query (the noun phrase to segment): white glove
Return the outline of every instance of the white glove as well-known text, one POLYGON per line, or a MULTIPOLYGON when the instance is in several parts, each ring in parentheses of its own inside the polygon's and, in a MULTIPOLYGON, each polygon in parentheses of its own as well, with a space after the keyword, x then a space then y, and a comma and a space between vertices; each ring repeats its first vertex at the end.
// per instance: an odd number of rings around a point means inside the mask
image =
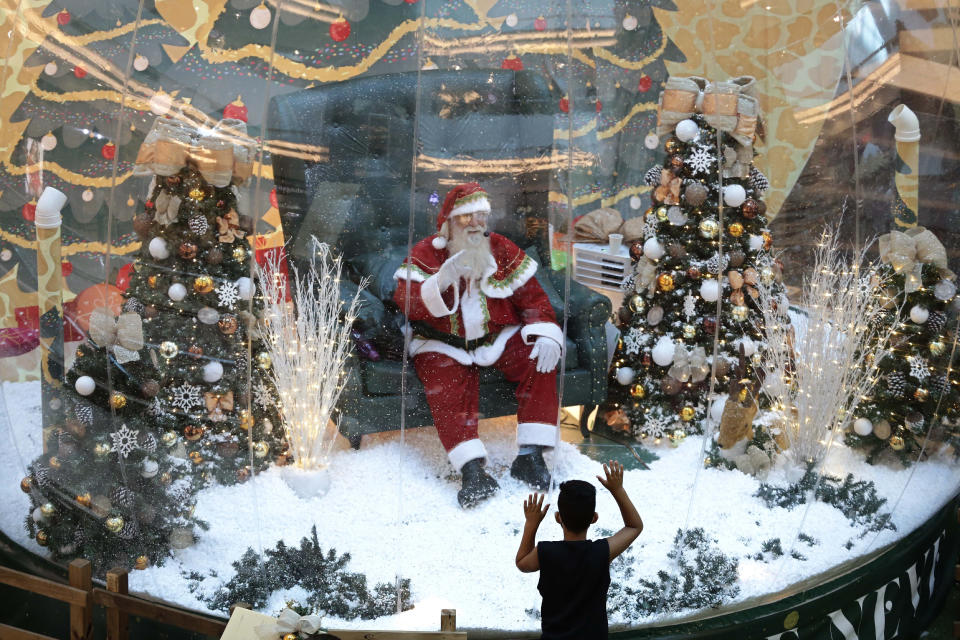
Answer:
POLYGON ((530 359, 537 359, 536 370, 541 373, 546 373, 555 369, 559 361, 562 349, 560 345, 553 339, 545 336, 540 336, 536 340, 529 356, 530 359))
POLYGON ((461 251, 456 254, 448 258, 440 267, 435 275, 438 287, 441 292, 458 283, 462 274, 462 267, 456 262, 464 252, 461 251))

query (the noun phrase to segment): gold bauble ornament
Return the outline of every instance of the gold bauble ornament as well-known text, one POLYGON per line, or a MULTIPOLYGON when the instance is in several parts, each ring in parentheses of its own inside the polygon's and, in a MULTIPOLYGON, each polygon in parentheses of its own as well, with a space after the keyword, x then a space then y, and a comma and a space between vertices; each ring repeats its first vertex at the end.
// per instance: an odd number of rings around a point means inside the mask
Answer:
POLYGON ((194 442, 202 438, 204 433, 204 429, 202 426, 192 425, 188 425, 184 427, 184 437, 189 441, 194 442))
POLYGON ((682 408, 680 412, 680 416, 683 421, 689 422, 694 418, 695 414, 695 409, 691 406, 687 405, 682 408))
POLYGON ((103 443, 97 443, 94 448, 94 452, 97 457, 101 458, 105 457, 110 454, 111 448, 109 444, 103 443))
POLYGON ((158 281, 158 277, 155 275, 152 275, 148 276, 147 281, 149 287, 155 289, 157 286, 158 281))
POLYGON ((715 219, 709 218, 701 220, 698 226, 699 232, 702 237, 709 239, 716 237, 719 231, 719 224, 715 219))
POLYGON ((177 436, 176 432, 172 431, 168 431, 163 433, 161 437, 161 441, 165 446, 170 447, 174 446, 177 441, 177 436))
POLYGON ((260 352, 257 356, 257 364, 261 369, 266 370, 270 369, 272 365, 272 358, 268 352, 260 352))
POLYGON ((295 634, 290 633, 292 634, 286 634, 283 636, 283 640, 298 640, 298 636, 295 634))
POLYGON ((214 287, 213 279, 208 275, 202 275, 195 278, 193 282, 193 288, 196 293, 201 294, 205 294, 211 292, 214 287))
POLYGON ((695 338, 696 334, 696 328, 694 325, 686 324, 682 326, 682 332, 685 339, 691 339, 695 338))
POLYGON ((218 322, 218 328, 223 335, 231 335, 235 333, 239 327, 239 322, 236 316, 232 314, 223 314, 218 322))
POLYGON ((762 361, 762 356, 759 352, 755 352, 750 358, 752 363, 756 366, 760 365, 762 361))
POLYGON ((33 482, 32 477, 28 476, 21 479, 20 486, 21 490, 25 493, 30 493, 32 486, 33 482))
POLYGON ((41 546, 47 546, 49 542, 47 533, 42 530, 38 530, 36 534, 36 542, 41 546))
POLYGON ((269 445, 265 442, 259 441, 254 444, 253 450, 256 457, 261 458, 266 457, 269 452, 269 445))
POLYGON ((91 496, 89 492, 79 495, 75 496, 75 501, 82 506, 89 508, 91 504, 91 496))
POLYGON ((642 384, 635 384, 630 387, 630 395, 635 398, 643 398, 645 395, 645 389, 642 384))
POLYGON ((751 383, 752 381, 748 378, 743 378, 739 380, 740 391, 738 396, 738 400, 742 403, 746 401, 751 383))
POLYGON ((254 418, 252 414, 249 410, 243 409, 240 413, 240 426, 245 430, 250 430, 254 425, 254 418))
POLYGON ((48 463, 51 468, 58 469, 62 466, 57 456, 51 456, 48 461, 48 463))
POLYGON ((904 439, 899 435, 894 435, 889 438, 889 444, 891 448, 896 451, 904 450, 905 444, 904 439))
POLYGON ((119 392, 113 392, 111 396, 111 405, 113 409, 118 410, 123 409, 127 404, 127 400, 126 396, 119 392))
POLYGON ((159 349, 160 355, 169 360, 173 358, 178 354, 179 350, 177 344, 171 341, 165 341, 160 344, 159 349))
POLYGON ((121 531, 125 523, 122 517, 117 516, 115 517, 111 517, 106 519, 105 523, 105 528, 109 531, 113 533, 117 533, 121 531))
POLYGON ((674 290, 674 280, 672 275, 664 273, 659 275, 657 279, 658 287, 661 291, 668 292, 674 290))
POLYGON ((928 389, 921 388, 917 388, 913 394, 915 399, 922 402, 927 400, 929 393, 928 389))
POLYGON ((682 429, 676 429, 671 433, 669 437, 671 445, 675 447, 685 440, 686 432, 682 429))
POLYGON ((197 451, 193 451, 189 453, 189 458, 193 464, 198 465, 204 461, 202 455, 197 451))
POLYGON ((172 481, 172 476, 169 472, 165 472, 160 475, 159 480, 162 485, 170 485, 172 481))
POLYGON ((775 278, 775 274, 773 270, 769 267, 762 267, 759 272, 760 280, 762 284, 767 285, 771 284, 775 278))
POLYGON ((639 313, 643 311, 645 307, 645 303, 641 295, 635 294, 629 298, 628 303, 628 307, 632 313, 639 313))
POLYGON ((938 340, 930 343, 929 345, 929 349, 932 355, 938 356, 944 353, 946 346, 943 342, 938 340))
POLYGON ((246 259, 247 253, 243 246, 238 246, 233 249, 232 254, 233 259, 237 262, 241 262, 246 259))
POLYGON ((51 502, 47 502, 40 507, 41 513, 45 518, 52 518, 56 513, 56 508, 51 502))
POLYGON ((763 250, 769 250, 772 246, 772 236, 768 231, 762 232, 763 244, 763 250))
POLYGON ((668 220, 668 208, 665 206, 661 206, 656 209, 655 213, 658 220, 662 222, 668 220))
POLYGON ((731 316, 734 320, 739 321, 743 321, 747 319, 748 315, 748 310, 746 306, 740 305, 734 305, 731 310, 731 316))
POLYGON ((147 556, 141 555, 136 558, 134 565, 134 569, 139 570, 144 570, 148 568, 149 564, 149 560, 147 556))
POLYGON ((744 229, 742 224, 738 222, 733 222, 728 227, 728 231, 729 235, 735 238, 739 238, 743 233, 744 229))
POLYGON ((191 199, 199 201, 204 199, 205 195, 205 191, 199 187, 195 187, 188 192, 188 195, 191 199))
POLYGON ((673 154, 677 153, 683 149, 683 145, 681 141, 677 138, 670 138, 665 142, 664 148, 667 154, 673 154))

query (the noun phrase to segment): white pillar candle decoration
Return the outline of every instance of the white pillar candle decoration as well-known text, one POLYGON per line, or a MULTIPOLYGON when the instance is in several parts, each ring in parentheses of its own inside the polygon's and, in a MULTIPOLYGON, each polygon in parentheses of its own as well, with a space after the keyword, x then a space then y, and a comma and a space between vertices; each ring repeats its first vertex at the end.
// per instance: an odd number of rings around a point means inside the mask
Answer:
POLYGON ((700 290, 700 294, 703 299, 708 302, 714 302, 719 298, 720 288, 718 281, 714 279, 706 279, 701 283, 700 290))
POLYGON ((652 260, 658 260, 663 256, 665 252, 663 247, 656 237, 651 237, 644 242, 643 250, 646 257, 652 260))
POLYGON ((75 382, 75 389, 81 396, 89 396, 95 391, 96 385, 95 381, 92 377, 84 375, 77 378, 75 382))
POLYGON ((723 187, 723 199, 725 204, 732 207, 739 207, 746 200, 746 194, 745 189, 740 185, 734 184, 723 187))
POLYGON ((686 119, 679 122, 676 127, 676 132, 677 138, 684 142, 688 142, 693 140, 699 135, 699 127, 692 119, 686 119))
POLYGON ((155 237, 150 242, 148 247, 150 255, 157 260, 163 260, 169 257, 170 253, 168 244, 164 238, 159 237, 155 237))
POLYGON ((176 302, 182 301, 186 296, 187 292, 186 288, 183 284, 179 283, 173 283, 168 289, 168 295, 170 299, 176 302))
POLYGON ((672 363, 674 356, 675 346, 673 342, 670 338, 663 336, 658 341, 651 352, 652 358, 657 365, 666 366, 672 363))

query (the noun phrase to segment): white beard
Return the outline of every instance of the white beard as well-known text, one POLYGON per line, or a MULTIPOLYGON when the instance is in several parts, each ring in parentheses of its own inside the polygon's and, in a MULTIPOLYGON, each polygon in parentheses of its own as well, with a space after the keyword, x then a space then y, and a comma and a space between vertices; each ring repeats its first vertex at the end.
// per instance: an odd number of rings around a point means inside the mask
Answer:
POLYGON ((451 236, 448 246, 449 255, 455 255, 461 251, 465 252, 458 259, 458 264, 465 267, 470 275, 468 280, 477 280, 481 278, 491 262, 490 238, 483 235, 483 230, 469 232, 465 229, 453 228, 451 232, 451 236))

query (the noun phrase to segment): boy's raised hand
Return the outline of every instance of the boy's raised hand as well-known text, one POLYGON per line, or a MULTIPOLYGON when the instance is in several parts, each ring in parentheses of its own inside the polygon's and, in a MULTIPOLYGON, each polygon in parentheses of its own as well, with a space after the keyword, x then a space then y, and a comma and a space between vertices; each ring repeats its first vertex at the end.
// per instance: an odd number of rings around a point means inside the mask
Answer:
POLYGON ((597 479, 607 490, 612 492, 623 487, 623 467, 621 463, 611 460, 603 466, 606 478, 601 478, 598 474, 597 479))
POLYGON ((533 493, 524 501, 524 513, 525 519, 528 524, 532 524, 539 526, 549 510, 550 504, 543 506, 545 494, 533 493))

